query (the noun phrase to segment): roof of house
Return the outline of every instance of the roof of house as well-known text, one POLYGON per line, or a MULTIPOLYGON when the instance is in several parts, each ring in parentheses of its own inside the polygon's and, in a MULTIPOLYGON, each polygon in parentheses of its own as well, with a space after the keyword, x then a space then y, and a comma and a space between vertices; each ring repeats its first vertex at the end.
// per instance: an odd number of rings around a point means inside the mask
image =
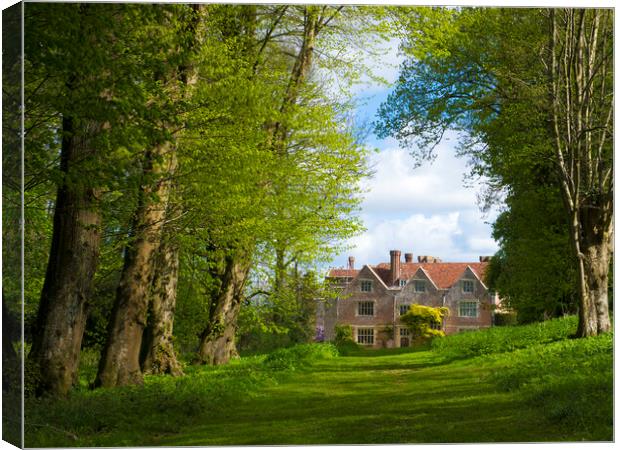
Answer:
POLYGON ((359 270, 355 269, 339 269, 335 268, 337 269, 330 269, 328 276, 329 277, 335 278, 348 277, 356 277, 359 272, 359 270))
MULTIPOLYGON (((410 263, 401 262, 399 279, 410 279, 421 267, 439 289, 447 289, 454 285, 461 277, 468 266, 482 281, 484 278, 484 274, 489 262, 467 262, 463 263, 457 262, 410 263)), ((381 263, 375 266, 370 266, 374 271, 384 282, 388 287, 391 283, 390 276, 390 263, 381 263)), ((328 276, 329 278, 356 277, 360 270, 352 269, 330 269, 328 276)))

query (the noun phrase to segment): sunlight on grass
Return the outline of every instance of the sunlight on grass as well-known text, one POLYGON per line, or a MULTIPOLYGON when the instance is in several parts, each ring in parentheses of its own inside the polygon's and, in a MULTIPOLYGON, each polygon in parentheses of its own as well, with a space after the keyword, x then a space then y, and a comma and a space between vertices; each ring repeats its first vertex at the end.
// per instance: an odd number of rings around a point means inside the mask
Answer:
MULTIPOLYGON (((144 386, 76 392, 64 401, 28 400, 27 446, 39 446, 237 445, 512 442, 611 440, 613 427, 612 388, 613 339, 611 335, 576 340, 558 337, 573 325, 552 324, 544 345, 537 342, 528 330, 505 329, 508 334, 522 337, 518 350, 509 351, 505 345, 496 347, 496 352, 449 360, 438 350, 360 352, 357 356, 338 357, 330 346, 308 346, 279 351, 269 356, 243 358, 225 367, 187 367, 185 378, 148 377, 144 386)), ((466 339, 479 343, 489 338, 481 332, 466 339)), ((453 343, 447 337, 442 345, 448 348, 464 337, 456 337, 453 343)), ((491 347, 475 344, 478 349, 491 347)))

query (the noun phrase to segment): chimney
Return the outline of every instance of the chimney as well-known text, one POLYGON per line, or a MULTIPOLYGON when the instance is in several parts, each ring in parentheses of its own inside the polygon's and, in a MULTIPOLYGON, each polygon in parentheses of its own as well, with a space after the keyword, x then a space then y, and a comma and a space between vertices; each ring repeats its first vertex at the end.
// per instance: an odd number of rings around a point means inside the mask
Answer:
POLYGON ((400 257, 401 253, 400 250, 390 250, 390 272, 391 284, 393 285, 400 276, 400 257))
POLYGON ((413 254, 411 253, 405 253, 404 258, 405 256, 405 262, 407 263, 411 263, 413 260, 413 254))
POLYGON ((354 267, 355 257, 351 256, 349 256, 348 259, 348 269, 354 269, 354 267))
POLYGON ((482 262, 489 262, 491 258, 491 256, 479 256, 479 261, 482 262))
POLYGON ((443 261, 440 258, 428 255, 422 255, 418 256, 418 262, 421 263, 439 263, 443 261))

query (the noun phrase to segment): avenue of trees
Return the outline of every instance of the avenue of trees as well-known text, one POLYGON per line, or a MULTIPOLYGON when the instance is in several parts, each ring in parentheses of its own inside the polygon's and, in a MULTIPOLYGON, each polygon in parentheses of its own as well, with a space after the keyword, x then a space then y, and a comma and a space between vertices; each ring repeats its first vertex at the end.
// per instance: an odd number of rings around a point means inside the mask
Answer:
MULTIPOLYGON (((373 77, 368 64, 387 37, 399 37, 405 58, 395 89, 378 113, 377 134, 396 137, 405 145, 415 144, 415 161, 427 160, 447 129, 462 132, 461 152, 472 159, 472 173, 488 180, 487 201, 506 204, 493 229, 502 249, 492 260, 489 281, 526 322, 578 311, 580 337, 609 331, 608 288, 612 259, 613 201, 613 10, 587 10, 373 7, 293 5, 26 3, 24 22, 24 279, 25 347, 19 348, 18 318, 21 313, 20 232, 22 182, 18 116, 5 114, 3 160, 3 341, 5 365, 15 363, 24 350, 27 394, 65 396, 78 381, 81 352, 96 351, 100 361, 93 388, 141 384, 145 374, 183 375, 183 361, 198 364, 226 364, 242 348, 251 351, 313 340, 314 299, 332 296, 313 269, 340 251, 345 241, 363 229, 357 214, 361 199, 360 180, 369 175, 362 128, 352 118, 351 84, 373 77)), ((21 98, 17 83, 3 87, 3 106, 17 110, 21 98)), ((4 73, 17 79, 22 65, 17 62, 4 73)))
POLYGON ((498 200, 504 207, 494 226, 494 236, 500 244, 500 251, 493 259, 488 282, 518 314, 521 321, 540 320, 554 315, 579 311, 578 336, 591 336, 610 330, 608 294, 613 251, 613 9, 398 8, 395 13, 401 25, 402 49, 406 56, 394 91, 382 106, 377 129, 382 136, 395 136, 405 145, 416 144, 413 155, 419 162, 432 157, 434 148, 447 129, 461 131, 460 152, 470 158, 473 176, 485 176, 488 184, 485 200, 489 205, 498 200))
MULTIPOLYGON (((94 387, 141 384, 144 374, 182 374, 179 351, 196 364, 224 364, 236 355, 239 333, 248 335, 248 347, 265 331, 294 335, 293 341, 311 341, 314 298, 325 295, 312 267, 334 254, 346 239, 362 229, 356 214, 360 200, 359 180, 369 174, 359 128, 352 122, 352 104, 348 87, 368 71, 359 54, 370 55, 383 32, 381 9, 330 6, 236 5, 27 4, 25 8, 25 166, 24 171, 26 392, 36 395, 66 395, 78 379, 80 352, 85 348, 97 349, 101 357, 94 387)), ((3 305, 8 319, 20 314, 19 258, 20 172, 16 170, 4 178, 3 234, 5 257, 3 305)), ((4 167, 20 168, 18 146, 2 155, 4 167)), ((19 93, 6 90, 5 96, 19 104, 19 93)), ((17 341, 19 336, 4 336, 4 342, 17 341)))

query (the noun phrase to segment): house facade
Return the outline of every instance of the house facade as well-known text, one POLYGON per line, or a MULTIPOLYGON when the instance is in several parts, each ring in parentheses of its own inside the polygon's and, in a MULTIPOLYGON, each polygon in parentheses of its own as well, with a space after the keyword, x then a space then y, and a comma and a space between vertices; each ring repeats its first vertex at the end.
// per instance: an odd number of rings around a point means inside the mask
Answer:
POLYGON ((322 330, 325 340, 334 340, 336 325, 351 325, 355 342, 370 347, 407 347, 411 342, 408 329, 401 323, 400 316, 406 312, 411 304, 448 308, 449 313, 439 328, 447 334, 489 327, 493 324, 493 312, 498 303, 496 294, 488 290, 483 280, 489 257, 480 257, 478 262, 463 263, 445 262, 430 256, 418 256, 417 262, 413 262, 413 254, 407 252, 402 262, 400 250, 391 250, 390 262, 376 265, 365 265, 360 269, 355 269, 353 257, 349 257, 349 266, 345 269, 331 269, 326 277, 338 290, 339 294, 336 299, 320 304, 317 313, 317 324, 322 330))

